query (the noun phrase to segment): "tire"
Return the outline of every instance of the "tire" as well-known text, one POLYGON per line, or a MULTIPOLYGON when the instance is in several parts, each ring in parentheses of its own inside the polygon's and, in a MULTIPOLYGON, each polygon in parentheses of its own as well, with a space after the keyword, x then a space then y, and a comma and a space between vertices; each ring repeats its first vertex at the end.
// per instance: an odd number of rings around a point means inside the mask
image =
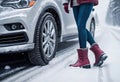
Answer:
POLYGON ((95 21, 96 20, 92 19, 90 25, 90 32, 93 37, 95 36, 95 21))
POLYGON ((57 25, 55 19, 51 13, 47 12, 45 13, 44 13, 40 19, 39 19, 35 30, 35 34, 34 41, 35 45, 34 49, 30 52, 29 52, 28 56, 31 63, 35 65, 43 65, 41 66, 48 64, 50 60, 55 57, 56 50, 57 50, 58 43, 57 39, 58 41, 57 34, 58 34, 57 29, 57 25))

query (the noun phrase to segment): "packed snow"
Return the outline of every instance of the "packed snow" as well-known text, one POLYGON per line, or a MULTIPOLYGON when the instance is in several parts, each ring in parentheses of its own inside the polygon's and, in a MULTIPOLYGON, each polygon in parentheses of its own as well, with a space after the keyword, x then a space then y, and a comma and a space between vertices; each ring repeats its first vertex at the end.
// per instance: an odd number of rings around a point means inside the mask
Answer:
MULTIPOLYGON (((100 46, 106 53, 108 55, 108 59, 106 60, 104 65, 101 67, 100 68, 92 66, 92 68, 91 69, 87 69, 79 68, 69 67, 69 64, 74 63, 77 59, 77 52, 75 51, 72 52, 70 57, 69 57, 65 60, 60 63, 52 68, 49 68, 48 70, 41 74, 39 74, 34 77, 33 77, 26 82, 120 82, 120 77, 119 79, 120 74, 119 70, 120 68, 120 64, 119 60, 120 56, 119 54, 120 52, 119 48, 120 50, 120 29, 119 27, 109 26, 105 24, 105 18, 108 7, 109 0, 105 1, 104 0, 100 0, 100 4, 96 9, 97 12, 100 20, 100 23, 96 30, 95 40, 97 41, 100 46), (61 67, 62 65, 62 69, 61 67)), ((89 52, 89 56, 91 64, 95 63, 94 62, 94 57, 92 52, 90 50, 89 52)), ((54 60, 50 62, 50 63, 54 63, 54 60)), ((78 47, 79 46, 75 47, 78 48, 78 47)))
MULTIPOLYGON (((29 82, 119 82, 120 80, 119 75, 120 77, 120 71, 119 73, 120 65, 120 61, 119 63, 120 54, 119 56, 120 50, 120 39, 119 37, 120 33, 120 29, 116 27, 100 27, 100 28, 96 30, 96 36, 95 38, 96 40, 99 44, 102 49, 103 47, 103 49, 109 57, 105 62, 105 64, 101 67, 100 68, 92 66, 92 68, 91 69, 87 69, 79 68, 69 67, 69 63, 70 64, 75 62, 77 58, 77 54, 76 51, 74 51, 72 52, 70 57, 66 58, 65 60, 60 62, 60 63, 55 66, 52 67, 45 71, 41 74, 39 74, 35 76, 28 80, 26 81, 29 82)), ((94 60, 93 52, 89 51, 89 56, 91 64, 93 64, 94 60)), ((54 60, 50 62, 50 64, 54 63, 54 60)), ((78 48, 77 46, 76 48, 78 48)))
POLYGON ((69 68, 69 64, 74 63, 77 59, 77 54, 76 50, 79 46, 78 47, 78 43, 74 45, 75 46, 69 48, 69 49, 64 52, 59 53, 49 64, 49 65, 41 67, 40 66, 36 66, 26 70, 26 71, 21 72, 10 78, 4 80, 3 82, 119 82, 120 80, 119 75, 120 77, 120 70, 119 72, 120 66, 120 61, 119 63, 120 54, 119 56, 120 50, 120 37, 119 39, 120 32, 120 28, 118 27, 104 26, 101 26, 97 27, 95 39, 103 50, 107 53, 105 54, 108 55, 108 59, 105 62, 100 68, 96 67, 93 66, 94 60, 94 56, 92 52, 90 50, 89 53, 89 58, 92 66, 91 69, 85 69, 77 67, 78 68, 70 67, 69 68))
POLYGON ((120 82, 120 77, 119 79, 120 73, 119 68, 120 70, 120 64, 119 59, 120 61, 120 54, 119 56, 120 50, 120 29, 119 27, 109 26, 105 24, 105 19, 106 13, 108 6, 109 0, 103 1, 105 0, 98 0, 100 1, 100 5, 97 7, 96 8, 100 21, 100 22, 99 26, 96 27, 95 38, 96 41, 100 46, 106 53, 107 56, 108 54, 108 58, 105 62, 101 67, 94 67, 93 64, 95 59, 93 54, 90 50, 89 53, 89 57, 92 68, 90 69, 85 69, 77 67, 76 68, 72 67, 69 67, 69 64, 74 63, 77 59, 77 54, 76 49, 80 47, 79 46, 78 44, 73 46, 75 48, 70 48, 70 49, 66 51, 66 53, 61 52, 58 57, 55 57, 49 64, 49 65, 41 67, 37 66, 34 67, 29 69, 25 72, 22 72, 8 79, 4 80, 4 82, 41 82, 120 82))

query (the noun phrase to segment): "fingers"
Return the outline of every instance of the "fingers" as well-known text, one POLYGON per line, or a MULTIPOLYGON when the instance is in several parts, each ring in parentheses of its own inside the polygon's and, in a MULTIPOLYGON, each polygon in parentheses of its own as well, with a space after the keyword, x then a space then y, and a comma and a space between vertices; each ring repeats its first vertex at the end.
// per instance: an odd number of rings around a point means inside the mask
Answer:
POLYGON ((66 13, 69 13, 68 6, 68 4, 64 4, 64 9, 66 13))
POLYGON ((69 13, 69 10, 67 9, 64 10, 66 11, 64 12, 69 13))

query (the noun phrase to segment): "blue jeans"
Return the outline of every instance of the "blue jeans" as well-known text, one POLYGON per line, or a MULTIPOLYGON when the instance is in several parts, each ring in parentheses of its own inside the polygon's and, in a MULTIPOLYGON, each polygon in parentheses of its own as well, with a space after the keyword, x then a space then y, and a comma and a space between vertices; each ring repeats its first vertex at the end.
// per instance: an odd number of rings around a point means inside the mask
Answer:
POLYGON ((89 17, 93 7, 93 4, 92 3, 88 3, 86 4, 82 4, 78 6, 74 6, 73 8, 73 12, 75 20, 77 25, 78 31, 79 40, 80 48, 86 48, 87 40, 90 44, 91 46, 94 42, 95 44, 95 42, 91 34, 86 28, 86 23, 89 17))

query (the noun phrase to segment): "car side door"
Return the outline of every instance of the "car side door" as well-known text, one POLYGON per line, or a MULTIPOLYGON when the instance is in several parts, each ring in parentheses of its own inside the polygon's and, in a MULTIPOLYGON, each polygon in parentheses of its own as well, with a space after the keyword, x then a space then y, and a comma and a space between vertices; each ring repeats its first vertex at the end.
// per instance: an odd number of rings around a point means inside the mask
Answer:
POLYGON ((69 13, 66 13, 64 10, 63 1, 59 0, 56 0, 56 1, 59 6, 61 11, 63 21, 62 19, 63 24, 64 23, 63 27, 64 25, 63 30, 64 28, 64 33, 63 34, 67 36, 76 35, 77 34, 77 30, 76 25, 73 14, 73 11, 71 7, 69 5, 69 13))

